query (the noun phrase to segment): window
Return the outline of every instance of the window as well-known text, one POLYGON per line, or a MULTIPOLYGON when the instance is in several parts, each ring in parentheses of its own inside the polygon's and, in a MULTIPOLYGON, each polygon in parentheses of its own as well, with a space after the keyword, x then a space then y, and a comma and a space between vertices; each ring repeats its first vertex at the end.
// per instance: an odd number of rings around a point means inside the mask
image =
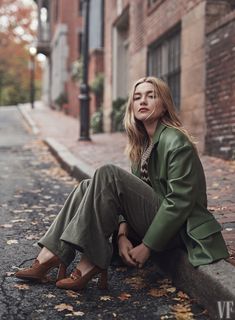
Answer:
POLYGON ((151 75, 156 76, 162 79, 167 82, 171 90, 174 102, 178 111, 180 106, 180 33, 179 28, 176 32, 176 30, 163 39, 157 42, 149 47, 148 56, 148 74, 151 75))
POLYGON ((84 33, 80 32, 78 34, 78 48, 79 58, 82 54, 82 47, 83 43, 82 45, 83 39, 83 34, 84 33))
POLYGON ((83 0, 78 0, 78 15, 81 16, 82 16, 83 12, 82 14, 83 4, 83 0))

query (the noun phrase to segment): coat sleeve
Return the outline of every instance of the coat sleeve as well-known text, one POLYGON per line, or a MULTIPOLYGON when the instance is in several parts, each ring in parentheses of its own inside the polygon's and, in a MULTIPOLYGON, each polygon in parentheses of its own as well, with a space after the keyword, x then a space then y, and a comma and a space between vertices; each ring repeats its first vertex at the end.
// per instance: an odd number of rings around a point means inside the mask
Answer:
POLYGON ((195 204, 197 189, 197 170, 195 150, 189 144, 176 149, 170 153, 167 168, 167 192, 164 199, 143 239, 143 243, 155 251, 160 251, 164 250, 169 241, 174 237, 183 225, 190 214, 195 204))

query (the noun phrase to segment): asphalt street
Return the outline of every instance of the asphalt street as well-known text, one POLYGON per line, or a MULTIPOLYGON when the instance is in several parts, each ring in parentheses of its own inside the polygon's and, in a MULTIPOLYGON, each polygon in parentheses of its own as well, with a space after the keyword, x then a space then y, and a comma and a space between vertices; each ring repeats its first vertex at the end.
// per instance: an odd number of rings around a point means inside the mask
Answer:
MULTIPOLYGON (((204 309, 188 296, 174 287, 171 281, 156 271, 154 260, 149 261, 145 268, 141 270, 132 269, 121 266, 111 266, 109 272, 109 290, 101 291, 96 288, 95 280, 90 282, 86 290, 78 293, 57 289, 53 283, 41 284, 35 284, 24 282, 14 278, 13 273, 21 267, 29 265, 37 255, 38 251, 37 241, 49 226, 59 211, 68 194, 78 182, 61 169, 59 165, 49 152, 47 147, 32 134, 15 107, 0 108, 0 230, 1 234, 0 241, 1 270, 0 287, 0 320, 27 319, 70 319, 189 319, 209 319, 204 309)), ((69 272, 74 268, 76 261, 70 267, 69 272)))

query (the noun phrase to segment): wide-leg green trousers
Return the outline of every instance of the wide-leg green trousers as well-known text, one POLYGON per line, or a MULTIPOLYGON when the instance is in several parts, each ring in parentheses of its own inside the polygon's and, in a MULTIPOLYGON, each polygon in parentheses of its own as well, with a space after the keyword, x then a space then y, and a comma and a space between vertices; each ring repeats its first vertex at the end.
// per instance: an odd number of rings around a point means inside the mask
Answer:
POLYGON ((55 254, 68 266, 74 258, 76 249, 82 251, 88 258, 93 263, 101 268, 107 268, 110 263, 113 251, 110 237, 114 231, 118 229, 118 219, 120 214, 124 216, 127 222, 137 235, 142 239, 151 223, 159 207, 159 200, 154 190, 148 185, 137 177, 118 167, 113 165, 106 165, 97 169, 92 179, 83 180, 71 193, 68 197, 63 207, 54 221, 46 233, 39 241, 39 245, 46 247, 55 254))

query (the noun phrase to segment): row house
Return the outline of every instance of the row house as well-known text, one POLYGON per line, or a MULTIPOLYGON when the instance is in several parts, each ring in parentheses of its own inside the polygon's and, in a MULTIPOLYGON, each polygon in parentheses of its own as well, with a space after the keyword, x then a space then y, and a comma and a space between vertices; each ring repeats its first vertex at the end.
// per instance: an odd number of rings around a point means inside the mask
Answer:
POLYGON ((105 59, 104 122, 105 130, 108 131, 111 125, 110 112, 111 101, 121 97, 125 98, 133 82, 137 79, 146 75, 151 75, 159 77, 167 81, 172 91, 174 102, 184 125, 198 142, 198 148, 202 152, 227 159, 235 157, 235 69, 234 65, 235 57, 235 1, 231 0, 143 0, 107 0, 105 4, 105 59))
MULTIPOLYGON (((35 0, 38 8, 38 29, 37 52, 43 54, 47 57, 44 70, 44 74, 42 84, 42 98, 45 103, 53 108, 61 109, 70 115, 75 116, 79 115, 79 76, 81 79, 81 56, 83 32, 82 0, 35 0)), ((103 13, 104 9, 103 0, 90 0, 90 23, 89 42, 90 54, 89 83, 95 80, 97 76, 103 72, 103 13)), ((91 93, 91 112, 94 112, 100 105, 101 101, 91 93)))
MULTIPOLYGON (((112 124, 113 102, 121 98, 126 99, 132 83, 138 78, 149 75, 160 77, 169 83, 177 110, 184 125, 195 138, 200 152, 229 159, 235 158, 235 70, 234 66, 235 56, 235 0, 90 0, 89 51, 89 85, 94 80, 97 74, 104 72, 103 120, 104 132, 112 132, 112 124)), ((48 97, 52 106, 60 94, 66 91, 68 96, 68 114, 77 115, 79 108, 79 102, 77 98, 79 91, 79 87, 76 82, 72 81, 72 70, 73 62, 79 58, 81 52, 82 24, 81 1, 69 0, 37 0, 39 11, 39 35, 38 50, 48 56, 48 66, 45 82, 45 96, 48 97), (47 11, 47 19, 42 22, 44 7, 47 11), (50 38, 44 38, 47 33, 50 28, 50 38)), ((91 113, 97 109, 97 102, 92 95, 91 104, 91 113)))

